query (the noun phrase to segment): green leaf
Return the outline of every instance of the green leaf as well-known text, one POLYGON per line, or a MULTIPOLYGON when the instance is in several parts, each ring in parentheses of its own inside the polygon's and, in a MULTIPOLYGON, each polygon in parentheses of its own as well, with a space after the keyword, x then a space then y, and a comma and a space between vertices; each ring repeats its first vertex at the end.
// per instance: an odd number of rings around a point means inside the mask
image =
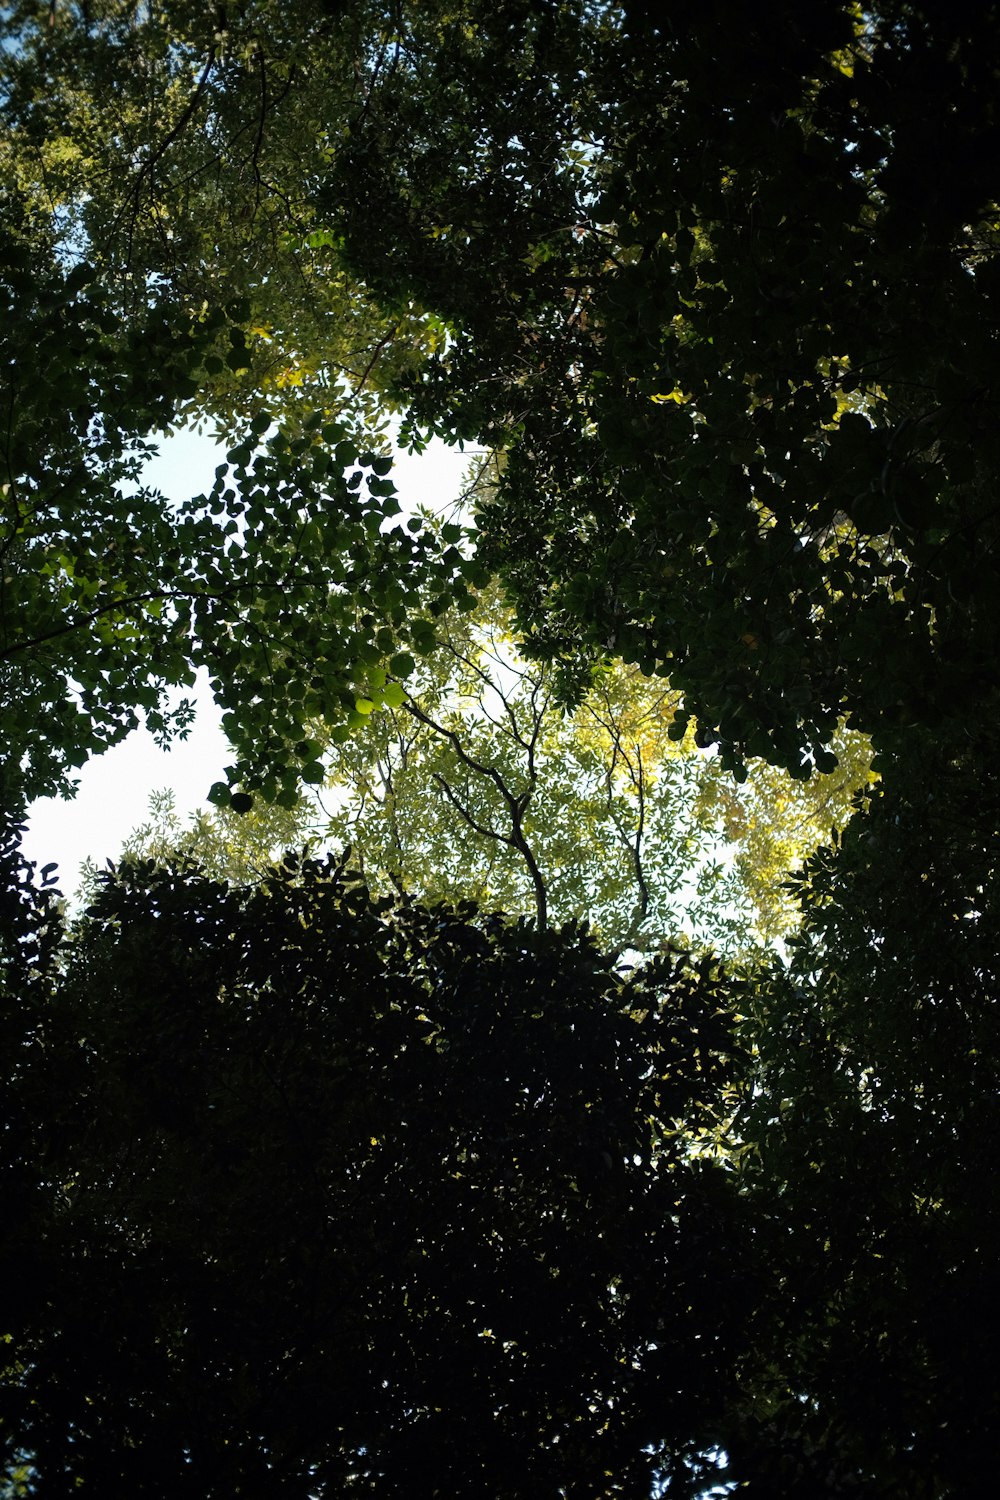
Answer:
MULTIPOLYGON (((422 655, 427 655, 434 651, 437 644, 437 637, 433 629, 425 622, 419 621, 412 627, 413 646, 422 655)), ((408 674, 397 671, 394 675, 401 676, 408 674)))

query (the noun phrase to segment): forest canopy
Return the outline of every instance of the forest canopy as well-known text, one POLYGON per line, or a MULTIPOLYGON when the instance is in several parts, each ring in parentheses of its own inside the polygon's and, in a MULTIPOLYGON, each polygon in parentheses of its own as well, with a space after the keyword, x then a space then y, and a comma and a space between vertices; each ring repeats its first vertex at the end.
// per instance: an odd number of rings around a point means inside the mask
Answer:
POLYGON ((0 1494, 590 1497, 955 1497, 989 1492, 1000 1406, 991 1328, 997 1264, 997 912, 998 396, 1000 14, 994 5, 907 0, 673 8, 585 0, 303 0, 303 4, 23 0, 0 9, 0 1109, 0 1494), (196 674, 206 673, 233 753, 213 774, 212 813, 185 829, 164 801, 75 917, 20 851, 26 807, 143 723, 165 744, 188 731, 196 674), (404 510, 393 479, 394 441, 419 453, 434 438, 477 449, 460 511, 404 510), (145 460, 164 434, 193 421, 219 433, 227 458, 191 497, 170 503, 145 480, 145 460))

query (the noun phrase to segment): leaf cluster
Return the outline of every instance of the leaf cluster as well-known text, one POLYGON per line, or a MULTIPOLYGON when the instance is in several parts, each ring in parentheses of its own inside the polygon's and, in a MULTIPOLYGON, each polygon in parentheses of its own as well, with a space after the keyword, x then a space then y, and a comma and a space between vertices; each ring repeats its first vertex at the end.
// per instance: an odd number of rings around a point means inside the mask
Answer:
POLYGON ((263 883, 242 892, 187 869, 137 865, 104 882, 45 1005, 38 1008, 28 1065, 35 1097, 58 1098, 26 1216, 5 1248, 5 1287, 16 1269, 18 1298, 6 1301, 4 1427, 28 1453, 46 1495, 90 1484, 142 1494, 220 1495, 265 1487, 284 1495, 409 1493, 484 1488, 497 1495, 630 1492, 650 1485, 656 1444, 687 1452, 714 1418, 747 1310, 746 1273, 722 1246, 721 1224, 741 1219, 722 1172, 688 1153, 687 1138, 719 1129, 734 1052, 726 984, 715 966, 662 959, 640 976, 622 980, 585 935, 471 920, 467 911, 373 901, 342 864, 288 860, 263 883), (726 1294, 707 1270, 730 1265, 726 1294))
POLYGON ((411 20, 396 72, 377 73, 323 190, 339 208, 348 260, 387 300, 415 297, 446 318, 453 336, 410 383, 413 420, 506 447, 504 473, 479 514, 484 555, 501 573, 538 652, 611 651, 667 678, 732 768, 758 754, 801 776, 833 768, 828 744, 842 716, 883 738, 905 724, 943 719, 994 679, 993 369, 995 214, 993 71, 999 46, 994 18, 888 2, 864 13, 831 0, 808 10, 785 4, 748 17, 725 4, 707 6, 682 29, 638 9, 546 12, 545 22, 512 4, 483 17, 463 52, 459 29, 433 55, 411 20), (547 46, 544 95, 520 96, 542 40, 547 46), (509 86, 488 92, 479 66, 488 63, 509 86), (462 87, 449 86, 460 53, 462 87))

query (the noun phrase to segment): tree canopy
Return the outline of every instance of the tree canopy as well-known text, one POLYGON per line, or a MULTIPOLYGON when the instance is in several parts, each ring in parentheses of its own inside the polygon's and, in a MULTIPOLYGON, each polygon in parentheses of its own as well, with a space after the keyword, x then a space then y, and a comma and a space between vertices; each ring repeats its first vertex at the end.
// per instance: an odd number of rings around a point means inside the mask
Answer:
POLYGON ((264 883, 242 893, 188 871, 145 868, 104 886, 75 942, 66 973, 38 990, 21 1089, 30 1098, 61 1098, 46 1135, 45 1173, 7 1245, 4 1419, 52 1495, 93 1487, 147 1494, 370 1494, 622 1492, 649 1487, 661 1444, 676 1463, 710 1433, 749 1303, 719 1226, 741 1212, 721 1174, 689 1152, 689 1139, 713 1139, 726 1112, 732 999, 717 966, 665 959, 624 980, 585 938, 492 921, 470 926, 468 912, 374 903, 341 866, 289 860, 264 883), (678 1359, 700 1374, 678 1393, 672 1372, 678 1359), (732 1287, 725 1301, 706 1267, 716 1261, 732 1287))
POLYGON ((539 651, 610 650, 670 678, 707 738, 719 738, 727 764, 758 753, 800 774, 829 765, 829 736, 845 711, 870 733, 967 710, 994 677, 993 335, 996 232, 995 17, 989 8, 904 4, 774 4, 749 15, 722 0, 675 23, 647 7, 492 6, 471 33, 456 12, 432 55, 406 32, 394 71, 370 69, 370 91, 319 194, 343 232, 349 261, 389 300, 415 296, 446 318, 452 337, 409 381, 414 420, 504 445, 504 476, 480 514, 483 553, 501 572, 539 651))
MULTIPOLYGON (((92 265, 34 267, 31 252, 12 238, 0 287, 11 313, 0 336, 7 422, 1 438, 4 465, 0 668, 5 694, 6 773, 22 797, 68 789, 70 772, 144 720, 164 740, 190 721, 186 699, 174 704, 169 690, 191 687, 197 667, 206 667, 236 755, 228 783, 251 785, 269 799, 293 799, 301 776, 314 778, 315 752, 305 732, 310 719, 351 720, 360 686, 378 662, 402 675, 435 638, 426 611, 468 597, 464 576, 480 566, 420 534, 420 520, 388 527, 401 510, 389 473, 391 460, 361 445, 349 428, 312 409, 290 438, 261 411, 248 418, 239 441, 200 494, 175 507, 142 481, 140 465, 153 431, 167 427, 190 400, 218 338, 235 338, 225 313, 190 319, 182 310, 157 302, 133 322, 111 311, 92 265)), ((242 360, 238 339, 230 358, 242 360)))
POLYGON ((785 883, 789 874, 851 818, 855 798, 871 782, 869 742, 844 730, 838 736, 839 767, 804 783, 762 762, 753 762, 742 786, 720 769, 718 757, 669 736, 679 699, 661 679, 645 679, 635 667, 606 663, 572 712, 560 700, 558 673, 549 664, 523 659, 513 645, 511 613, 489 588, 471 613, 452 611, 437 619, 438 649, 415 665, 403 688, 374 668, 369 687, 383 702, 361 698, 367 724, 355 733, 346 725, 314 728, 325 774, 324 783, 288 811, 259 805, 246 815, 223 808, 182 821, 168 795, 154 796, 149 820, 132 834, 124 850, 130 858, 189 854, 221 878, 251 879, 288 848, 347 847, 370 889, 378 894, 409 894, 425 900, 473 901, 486 909, 530 913, 542 927, 586 920, 605 948, 637 953, 676 943, 734 956, 781 937, 797 924, 797 908, 785 883))
MULTIPOLYGON (((239 438, 265 411, 299 434, 311 415, 379 436, 388 410, 403 411, 416 441, 429 430, 495 444, 504 456, 498 483, 479 505, 478 563, 500 573, 533 652, 572 661, 613 653, 669 680, 706 743, 718 741, 727 767, 758 754, 800 776, 833 767, 832 737, 841 718, 883 739, 902 725, 966 713, 992 675, 992 270, 995 238, 992 133, 993 19, 961 7, 781 5, 745 19, 720 0, 677 29, 641 6, 522 5, 305 7, 293 27, 262 2, 211 17, 176 0, 159 10, 23 6, 12 12, 4 82, 11 189, 61 254, 85 257, 113 309, 132 323, 158 298, 189 320, 241 314, 201 363, 197 402, 239 438), (940 185, 921 197, 916 164, 940 185)), ((342 661, 324 697, 345 691, 351 663, 342 661)), ((248 755, 238 773, 271 785, 248 755)))
POLYGON ((309 1, 301 6, 17 0, 0 14, 0 1092, 0 1429, 6 1494, 275 1495, 706 1496, 715 1485, 757 1500, 955 1500, 990 1491, 1000 1407, 990 1312, 1000 1233, 995 1162, 998 795, 994 747, 1000 619, 995 488, 1000 19, 995 5, 917 0, 740 6, 714 0, 681 15, 632 0, 309 1), (216 813, 176 840, 168 809, 73 919, 20 851, 24 806, 144 720, 164 741, 186 730, 195 671, 206 669, 234 751, 209 793, 216 813), (417 451, 434 435, 488 447, 491 473, 460 516, 405 515, 393 484, 390 434, 417 451), (228 459, 176 505, 143 481, 149 447, 181 419, 216 424, 228 459), (736 857, 705 922, 728 961, 671 940, 718 840, 736 857), (356 851, 273 856, 300 838, 302 786, 327 797, 326 834, 356 851), (782 957, 742 942, 752 913, 787 938, 782 957))

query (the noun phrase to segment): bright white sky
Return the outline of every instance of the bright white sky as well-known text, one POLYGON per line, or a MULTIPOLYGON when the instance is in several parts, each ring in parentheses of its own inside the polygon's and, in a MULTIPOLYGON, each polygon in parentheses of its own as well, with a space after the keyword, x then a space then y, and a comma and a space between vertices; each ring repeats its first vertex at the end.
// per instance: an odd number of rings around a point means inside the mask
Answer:
MULTIPOLYGON (((182 817, 202 806, 210 785, 222 775, 230 753, 205 679, 196 691, 198 716, 187 741, 177 741, 168 752, 161 751, 146 730, 135 731, 126 741, 89 763, 80 774, 77 795, 73 800, 43 799, 31 805, 23 852, 41 865, 57 861, 59 886, 67 897, 75 893, 81 864, 90 857, 99 865, 117 858, 126 836, 146 819, 150 791, 172 788, 182 817)), ((419 457, 398 453, 393 475, 404 510, 422 503, 437 511, 449 505, 458 494, 471 457, 436 441, 419 457)), ((162 441, 160 454, 149 466, 146 477, 169 498, 178 502, 210 489, 216 468, 226 455, 209 436, 186 431, 162 441)))

